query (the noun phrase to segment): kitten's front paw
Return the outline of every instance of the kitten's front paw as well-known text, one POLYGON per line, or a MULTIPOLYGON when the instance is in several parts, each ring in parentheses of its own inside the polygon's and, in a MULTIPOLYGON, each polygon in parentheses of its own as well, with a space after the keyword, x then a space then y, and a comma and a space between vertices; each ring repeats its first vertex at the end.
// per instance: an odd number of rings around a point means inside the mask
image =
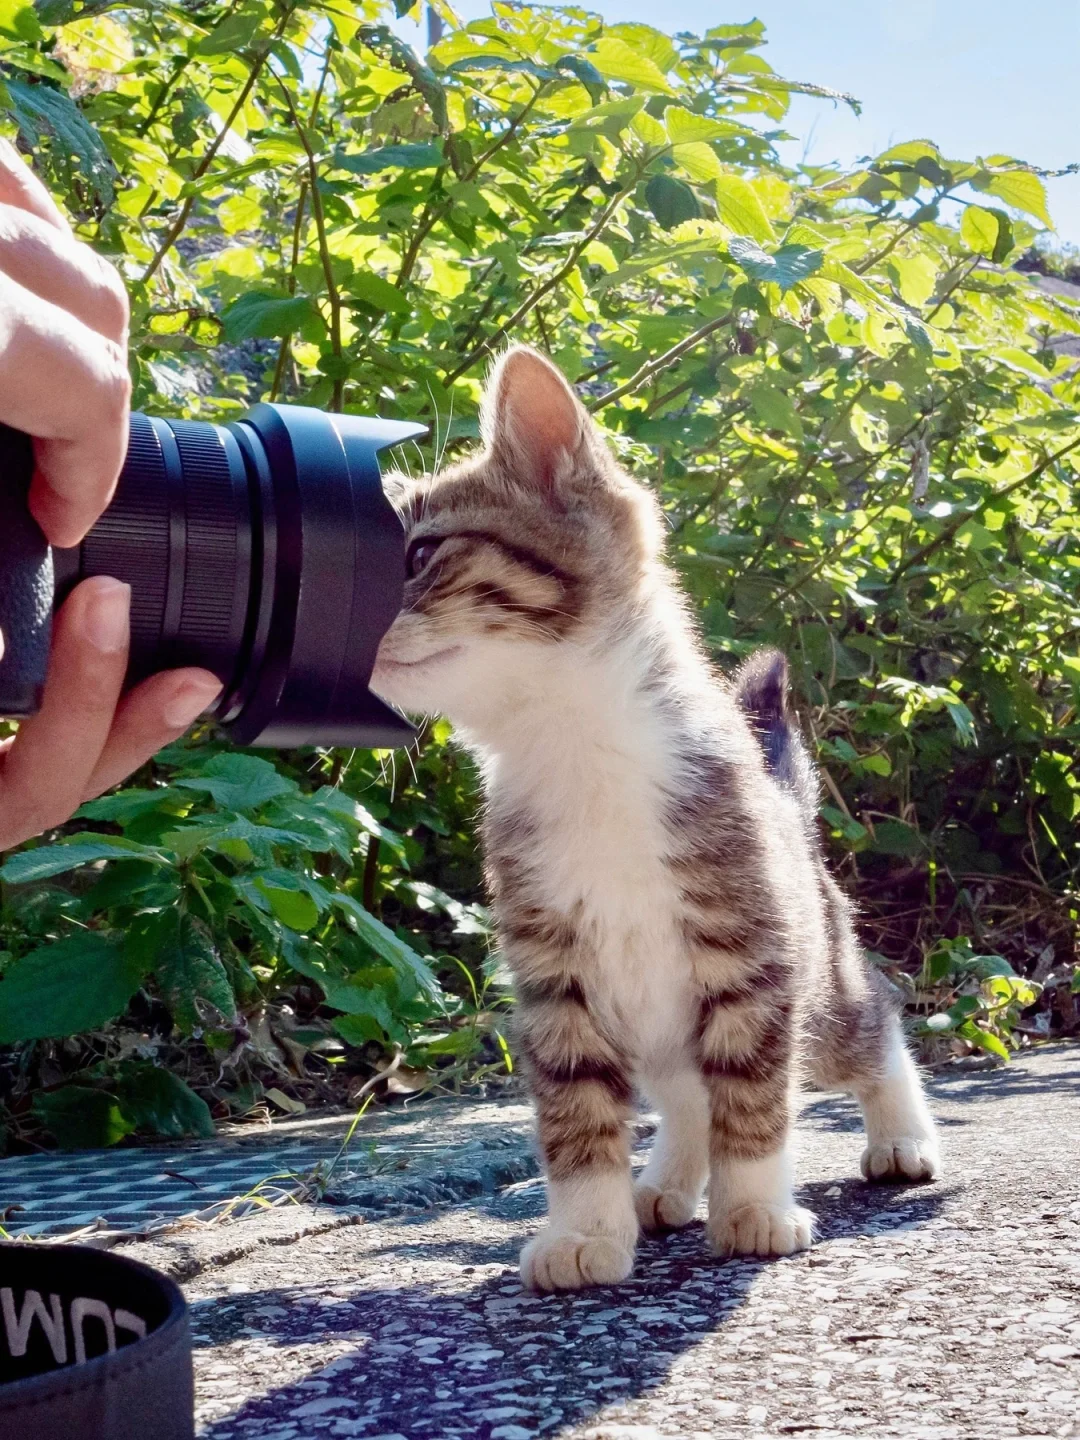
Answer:
POLYGON ((638 1182, 634 1190, 635 1207, 639 1221, 643 1228, 651 1230, 665 1230, 681 1228, 687 1225, 693 1220, 697 1207, 697 1199, 694 1195, 675 1189, 660 1189, 654 1186, 638 1182))
POLYGON ((898 1137, 869 1144, 861 1157, 861 1171, 868 1181, 880 1183, 913 1183, 933 1181, 941 1177, 942 1171, 940 1155, 936 1141, 931 1137, 898 1137))
POLYGON ((554 1233, 546 1229, 533 1238, 522 1250, 520 1260, 521 1280, 526 1288, 543 1291, 576 1290, 592 1286, 620 1283, 631 1274, 634 1253, 613 1236, 575 1233, 554 1233))
POLYGON ((713 1250, 720 1257, 739 1255, 775 1256, 788 1255, 807 1248, 811 1245, 815 1218, 811 1212, 800 1207, 752 1203, 724 1212, 709 1220, 708 1233, 713 1250))

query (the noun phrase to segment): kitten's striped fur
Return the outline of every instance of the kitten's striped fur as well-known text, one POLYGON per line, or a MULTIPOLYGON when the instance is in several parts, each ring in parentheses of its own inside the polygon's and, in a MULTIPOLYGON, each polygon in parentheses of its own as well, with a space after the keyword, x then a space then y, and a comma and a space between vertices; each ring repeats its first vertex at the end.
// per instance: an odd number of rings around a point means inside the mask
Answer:
POLYGON ((425 482, 398 482, 412 560, 404 608, 381 646, 375 688, 410 710, 446 713, 479 760, 487 798, 483 841, 499 936, 518 988, 518 1043, 533 1089, 549 1189, 550 1223, 522 1252, 525 1282, 545 1290, 617 1281, 629 1273, 638 1228, 685 1225, 708 1184, 710 1238, 718 1253, 786 1254, 809 1244, 812 1218, 793 1201, 789 1135, 801 1076, 857 1093, 869 1131, 863 1171, 874 1179, 928 1179, 940 1170, 933 1127, 885 985, 860 956, 848 903, 826 870, 816 833, 816 785, 810 763, 787 709, 785 662, 776 654, 753 657, 730 685, 711 673, 661 550, 663 522, 651 494, 620 470, 560 374, 536 353, 518 347, 500 360, 486 392, 482 453, 425 482), (631 1188, 628 1124, 637 1090, 657 1104, 663 1120, 648 1166, 631 1188))

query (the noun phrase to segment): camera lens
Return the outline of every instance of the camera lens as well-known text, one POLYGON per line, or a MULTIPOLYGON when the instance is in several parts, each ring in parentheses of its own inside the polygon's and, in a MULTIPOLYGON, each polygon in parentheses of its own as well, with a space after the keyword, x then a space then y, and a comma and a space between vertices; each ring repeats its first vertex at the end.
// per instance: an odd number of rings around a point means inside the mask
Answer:
POLYGON ((133 414, 126 460, 110 507, 76 549, 54 552, 57 598, 86 576, 106 573, 132 585, 129 682, 164 668, 194 664, 215 672, 225 687, 214 714, 238 743, 269 746, 334 745, 389 746, 405 743, 413 733, 407 721, 367 689, 378 644, 400 608, 405 572, 403 531, 382 489, 377 458, 380 449, 426 433, 416 424, 330 414, 301 407, 259 404, 239 421, 223 426, 133 414))

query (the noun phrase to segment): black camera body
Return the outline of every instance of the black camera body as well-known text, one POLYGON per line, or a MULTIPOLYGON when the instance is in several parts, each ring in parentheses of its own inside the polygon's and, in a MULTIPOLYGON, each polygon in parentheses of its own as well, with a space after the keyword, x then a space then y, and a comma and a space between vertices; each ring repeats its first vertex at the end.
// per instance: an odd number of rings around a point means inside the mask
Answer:
POLYGON ((402 524, 382 489, 378 460, 380 450, 427 434, 418 424, 335 414, 297 406, 259 404, 228 426, 132 414, 128 452, 114 499, 78 548, 51 551, 25 504, 34 462, 28 437, 0 426, 0 716, 25 717, 39 708, 46 670, 53 605, 81 578, 108 574, 132 585, 129 683, 161 669, 195 664, 216 673, 224 688, 213 715, 238 744, 283 747, 307 745, 385 747, 406 743, 414 734, 410 723, 368 689, 378 644, 399 611, 406 573, 402 524))

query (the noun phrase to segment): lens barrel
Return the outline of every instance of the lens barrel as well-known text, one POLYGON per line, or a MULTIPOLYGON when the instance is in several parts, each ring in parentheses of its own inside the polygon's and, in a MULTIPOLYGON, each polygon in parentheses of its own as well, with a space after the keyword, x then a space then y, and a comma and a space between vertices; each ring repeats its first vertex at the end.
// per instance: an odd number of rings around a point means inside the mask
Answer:
POLYGON ((377 455, 381 449, 427 433, 422 425, 323 413, 303 407, 258 404, 239 421, 223 426, 132 414, 128 453, 113 502, 78 548, 53 551, 57 598, 86 576, 106 573, 132 585, 130 682, 164 668, 196 664, 217 674, 224 688, 214 714, 238 744, 281 747, 325 745, 380 747, 406 743, 414 733, 408 721, 367 689, 379 642, 400 608, 405 575, 403 526, 382 490, 377 455))

